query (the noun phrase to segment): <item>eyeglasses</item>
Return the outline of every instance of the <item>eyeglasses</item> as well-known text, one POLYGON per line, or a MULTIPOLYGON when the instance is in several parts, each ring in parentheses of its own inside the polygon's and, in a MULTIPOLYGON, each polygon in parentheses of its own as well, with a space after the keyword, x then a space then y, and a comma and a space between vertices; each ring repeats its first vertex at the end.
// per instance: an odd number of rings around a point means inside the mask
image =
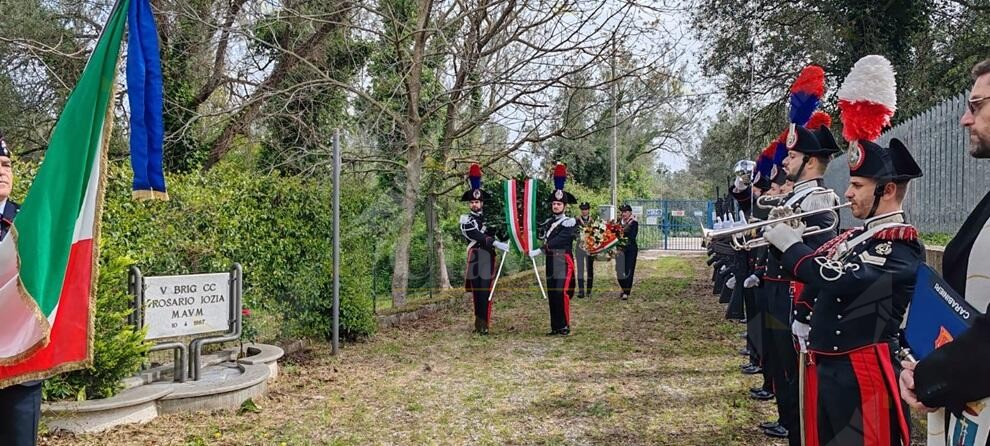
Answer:
POLYGON ((974 115, 979 111, 980 107, 976 106, 990 98, 990 96, 985 97, 973 98, 968 100, 967 105, 970 113, 974 115))

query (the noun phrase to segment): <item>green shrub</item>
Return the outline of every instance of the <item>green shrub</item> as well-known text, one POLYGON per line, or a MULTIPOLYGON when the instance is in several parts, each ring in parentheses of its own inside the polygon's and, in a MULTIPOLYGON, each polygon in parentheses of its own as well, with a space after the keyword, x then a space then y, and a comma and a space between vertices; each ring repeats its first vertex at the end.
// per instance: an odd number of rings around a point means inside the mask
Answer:
POLYGON ((62 399, 71 398, 80 399, 103 398, 114 395, 119 389, 120 380, 133 374, 138 370, 150 345, 144 342, 145 330, 135 330, 127 318, 132 312, 132 297, 127 294, 127 271, 132 262, 124 257, 111 257, 101 255, 95 318, 94 354, 92 366, 86 369, 60 375, 46 381, 43 391, 46 399, 62 399))
POLYGON ((954 235, 955 234, 941 233, 922 233, 921 238, 927 246, 940 246, 944 247, 946 245, 950 242, 954 235))
MULTIPOLYGON (((45 395, 50 399, 107 397, 117 392, 120 380, 137 372, 147 350, 142 334, 127 323, 131 299, 126 293, 127 268, 133 263, 147 276, 227 271, 235 261, 244 269, 244 306, 251 309, 250 334, 262 341, 303 337, 328 338, 331 328, 332 282, 332 188, 330 184, 276 175, 262 175, 230 165, 221 165, 205 173, 197 171, 168 177, 170 201, 137 202, 130 200, 130 168, 125 162, 112 162, 108 170, 100 242, 100 270, 97 301, 93 367, 46 380, 45 395)), ((341 336, 351 339, 373 333, 376 327, 370 293, 374 259, 367 247, 382 243, 381 224, 394 210, 394 204, 367 185, 351 181, 342 188, 341 269, 341 336)), ((16 198, 22 198, 36 170, 34 164, 19 163, 16 198)))

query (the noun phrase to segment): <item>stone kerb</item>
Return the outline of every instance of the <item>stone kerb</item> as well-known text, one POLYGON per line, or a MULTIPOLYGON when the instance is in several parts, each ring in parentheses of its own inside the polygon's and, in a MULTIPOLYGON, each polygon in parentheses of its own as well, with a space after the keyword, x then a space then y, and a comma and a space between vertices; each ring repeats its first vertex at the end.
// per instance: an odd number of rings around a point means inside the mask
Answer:
POLYGON ((165 365, 144 372, 136 377, 124 380, 125 390, 110 398, 75 402, 59 402, 43 404, 42 410, 46 425, 50 428, 64 430, 76 433, 99 432, 122 424, 145 423, 162 414, 223 409, 237 409, 245 400, 265 394, 267 385, 279 375, 277 362, 285 353, 279 346, 263 344, 246 344, 247 357, 237 359, 237 349, 219 351, 204 356, 204 369, 200 380, 180 383, 170 381, 171 365, 165 365))

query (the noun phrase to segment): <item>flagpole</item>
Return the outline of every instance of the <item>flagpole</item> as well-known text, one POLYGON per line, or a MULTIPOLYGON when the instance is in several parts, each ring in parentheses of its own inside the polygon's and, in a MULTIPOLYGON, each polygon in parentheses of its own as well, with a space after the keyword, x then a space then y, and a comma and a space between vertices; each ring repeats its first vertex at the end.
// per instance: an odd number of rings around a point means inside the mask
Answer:
POLYGON ((508 253, 509 252, 505 252, 502 257, 497 273, 492 284, 488 299, 489 302, 491 302, 493 298, 495 288, 502 271, 505 259, 508 253))
POLYGON ((533 267, 541 292, 542 295, 545 300, 548 299, 546 292, 542 284, 542 282, 540 278, 539 272, 536 265, 534 257, 530 257, 533 267))

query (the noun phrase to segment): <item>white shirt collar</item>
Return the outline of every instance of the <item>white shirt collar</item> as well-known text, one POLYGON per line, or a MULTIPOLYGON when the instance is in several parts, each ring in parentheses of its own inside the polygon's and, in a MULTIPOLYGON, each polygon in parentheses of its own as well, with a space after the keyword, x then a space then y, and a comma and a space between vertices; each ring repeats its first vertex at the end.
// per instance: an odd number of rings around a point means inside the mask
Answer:
POLYGON ((821 177, 817 177, 819 178, 814 178, 806 180, 801 181, 796 183, 793 188, 793 191, 797 191, 813 187, 817 187, 820 179, 821 181, 821 177))
POLYGON ((876 216, 869 219, 864 222, 864 227, 868 229, 876 225, 884 223, 904 223, 905 221, 903 209, 876 216))

